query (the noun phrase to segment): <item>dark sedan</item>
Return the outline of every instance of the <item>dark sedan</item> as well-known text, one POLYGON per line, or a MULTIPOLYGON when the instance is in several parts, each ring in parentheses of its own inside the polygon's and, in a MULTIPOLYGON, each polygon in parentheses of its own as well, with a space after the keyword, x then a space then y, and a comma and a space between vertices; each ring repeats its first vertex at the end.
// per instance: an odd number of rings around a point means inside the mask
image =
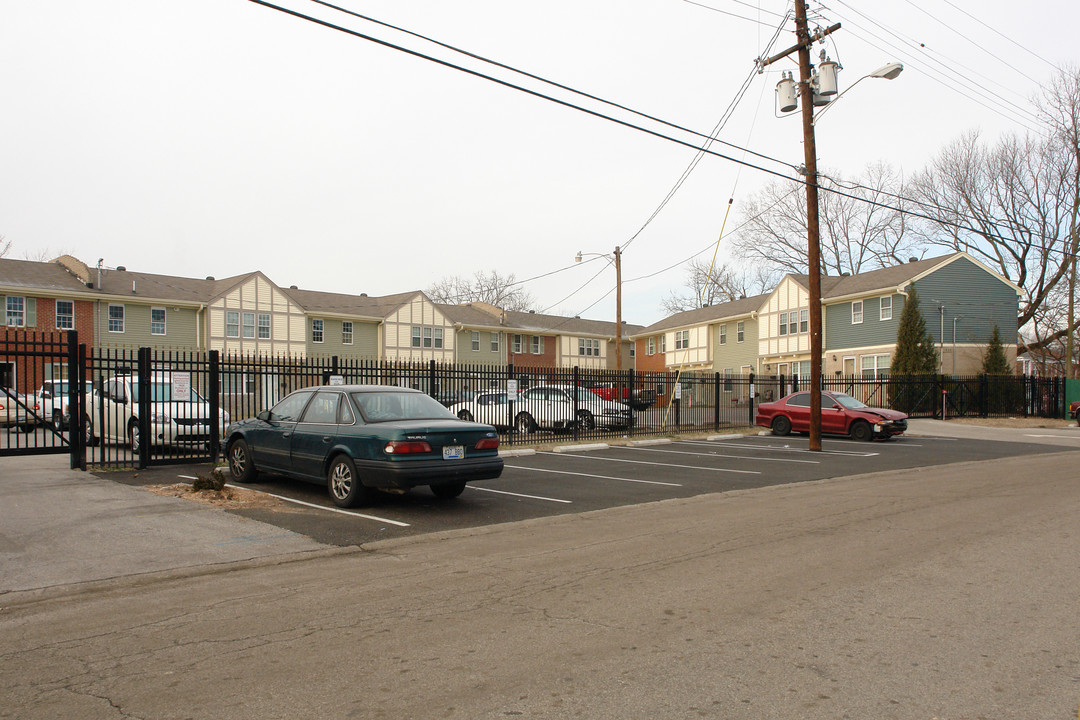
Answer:
MULTIPOLYGON (((873 408, 844 393, 832 392, 823 392, 821 404, 821 424, 823 433, 847 435, 856 440, 871 440, 877 437, 886 438, 903 433, 907 428, 907 414, 889 409, 873 408)), ((809 433, 810 419, 810 392, 795 392, 775 402, 761 404, 756 415, 756 425, 771 428, 775 435, 786 435, 793 431, 809 433)))
POLYGON ((326 483, 334 503, 344 508, 366 502, 376 489, 401 491, 427 484, 438 498, 447 499, 461 495, 468 481, 499 478, 504 464, 498 454, 499 440, 493 426, 461 421, 436 400, 416 390, 385 386, 346 385, 302 389, 293 393, 256 417, 228 427, 226 453, 232 477, 239 482, 252 482, 260 470, 282 473, 308 482, 326 483))

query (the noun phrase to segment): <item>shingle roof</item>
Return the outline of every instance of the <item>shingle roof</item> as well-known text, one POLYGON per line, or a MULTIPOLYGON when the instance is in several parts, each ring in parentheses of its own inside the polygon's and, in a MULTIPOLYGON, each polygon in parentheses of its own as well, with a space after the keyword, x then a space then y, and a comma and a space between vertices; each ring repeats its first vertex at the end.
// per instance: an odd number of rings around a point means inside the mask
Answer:
POLYGON ((0 286, 71 292, 88 292, 86 285, 58 264, 8 259, 0 259, 0 286))
POLYGON ((281 288, 283 292, 304 309, 310 312, 349 315, 377 318, 385 318, 421 292, 413 291, 391 295, 374 297, 363 295, 354 295, 287 288, 281 288))
MULTIPOLYGON (((824 300, 835 297, 841 297, 889 289, 902 285, 923 273, 947 262, 962 253, 953 253, 948 255, 909 262, 849 276, 821 276, 821 293, 824 300)), ((808 275, 789 275, 802 285, 808 288, 808 275)))
POLYGON ((760 308, 770 293, 767 293, 720 304, 681 312, 659 321, 634 334, 645 335, 674 328, 706 324, 726 318, 730 318, 748 314, 760 308))

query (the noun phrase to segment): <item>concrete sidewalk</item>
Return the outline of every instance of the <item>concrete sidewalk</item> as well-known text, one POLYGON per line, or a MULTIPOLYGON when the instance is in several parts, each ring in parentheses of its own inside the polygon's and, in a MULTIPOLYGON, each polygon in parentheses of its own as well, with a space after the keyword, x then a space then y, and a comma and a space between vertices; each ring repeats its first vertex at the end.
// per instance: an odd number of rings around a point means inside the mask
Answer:
POLYGON ((166 497, 69 469, 67 456, 11 457, 0 459, 0 597, 7 593, 193 567, 324 550, 326 546, 298 534, 182 499, 166 497))

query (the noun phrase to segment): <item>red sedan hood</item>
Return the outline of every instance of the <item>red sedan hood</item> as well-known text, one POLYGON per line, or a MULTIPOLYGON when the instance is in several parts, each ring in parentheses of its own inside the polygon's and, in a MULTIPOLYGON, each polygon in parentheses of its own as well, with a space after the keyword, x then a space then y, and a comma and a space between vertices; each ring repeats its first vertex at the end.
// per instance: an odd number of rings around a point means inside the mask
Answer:
POLYGON ((908 417, 905 413, 889 409, 879 408, 869 408, 861 410, 863 412, 879 416, 887 420, 898 420, 905 419, 908 417))

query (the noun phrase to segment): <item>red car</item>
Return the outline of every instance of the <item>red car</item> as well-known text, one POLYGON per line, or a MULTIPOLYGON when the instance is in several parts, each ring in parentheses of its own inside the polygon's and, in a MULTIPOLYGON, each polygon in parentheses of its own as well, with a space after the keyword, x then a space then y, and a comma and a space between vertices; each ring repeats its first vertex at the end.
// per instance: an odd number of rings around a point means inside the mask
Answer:
MULTIPOLYGON (((844 393, 832 392, 821 392, 822 433, 847 435, 856 440, 872 440, 877 437, 886 438, 901 434, 907 429, 907 414, 898 411, 871 407, 844 393)), ((804 391, 791 394, 775 402, 761 404, 756 415, 756 425, 771 428, 775 435, 787 435, 791 432, 809 432, 810 418, 810 392, 804 391)))
POLYGON ((1077 420, 1078 425, 1080 425, 1080 401, 1075 401, 1070 404, 1069 410, 1069 414, 1072 418, 1077 420))

